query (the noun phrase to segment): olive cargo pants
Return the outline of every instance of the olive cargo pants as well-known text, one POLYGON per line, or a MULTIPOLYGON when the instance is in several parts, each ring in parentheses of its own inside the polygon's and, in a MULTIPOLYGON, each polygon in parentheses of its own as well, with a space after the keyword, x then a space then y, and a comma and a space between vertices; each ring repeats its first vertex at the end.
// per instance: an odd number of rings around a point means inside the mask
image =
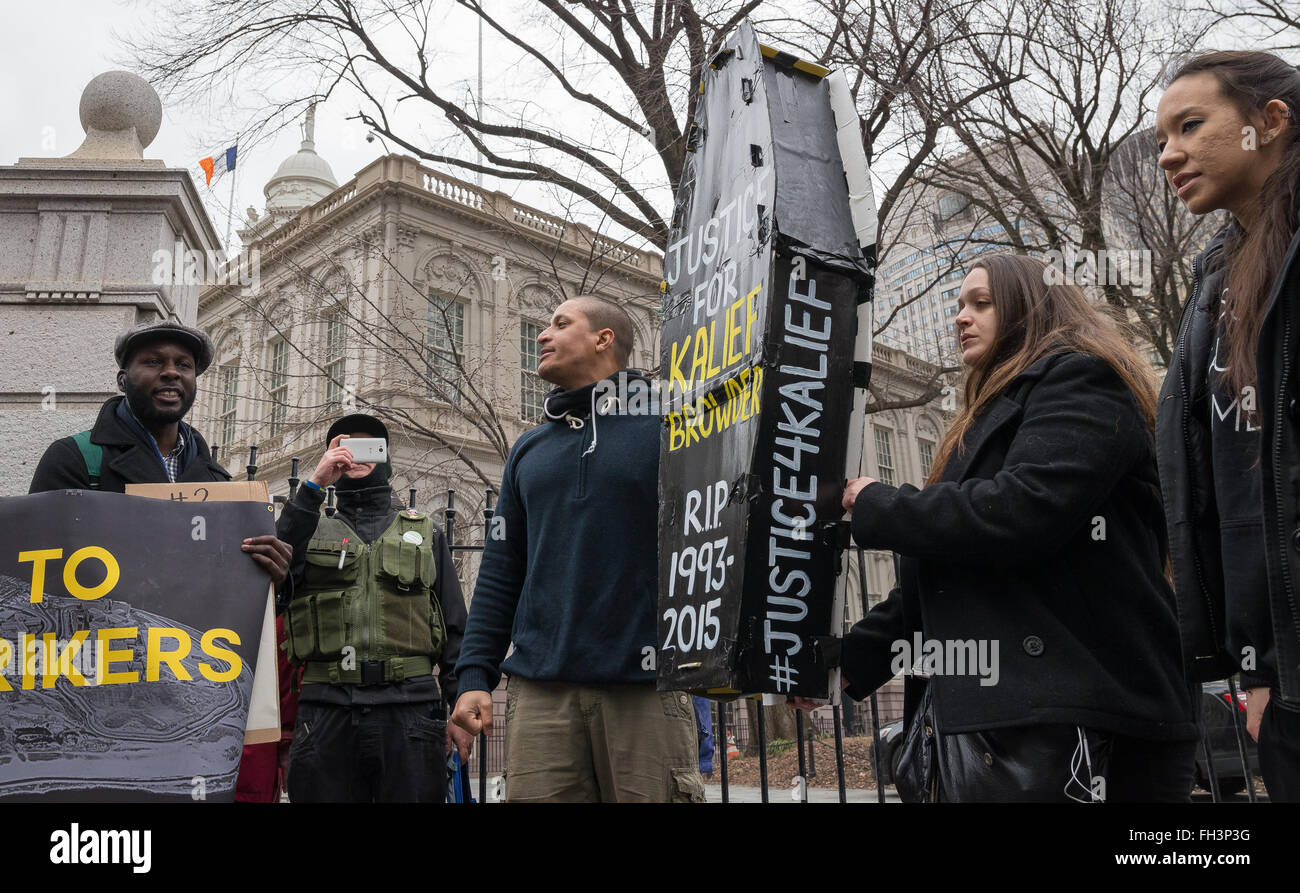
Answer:
POLYGON ((653 683, 597 686, 535 681, 514 676, 509 679, 506 715, 506 764, 505 799, 511 802, 704 802, 704 792, 698 769, 697 736, 691 696, 681 692, 657 692, 653 683))

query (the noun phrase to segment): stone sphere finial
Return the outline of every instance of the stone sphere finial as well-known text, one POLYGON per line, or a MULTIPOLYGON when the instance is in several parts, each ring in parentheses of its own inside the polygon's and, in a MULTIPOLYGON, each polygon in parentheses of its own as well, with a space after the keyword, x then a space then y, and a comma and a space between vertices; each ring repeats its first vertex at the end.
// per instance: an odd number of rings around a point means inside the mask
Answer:
POLYGON ((119 132, 134 128, 141 149, 148 146, 158 134, 162 120, 162 105, 158 94, 148 82, 134 73, 120 70, 102 73, 91 80, 82 93, 79 109, 81 124, 89 136, 93 130, 108 133, 119 132))

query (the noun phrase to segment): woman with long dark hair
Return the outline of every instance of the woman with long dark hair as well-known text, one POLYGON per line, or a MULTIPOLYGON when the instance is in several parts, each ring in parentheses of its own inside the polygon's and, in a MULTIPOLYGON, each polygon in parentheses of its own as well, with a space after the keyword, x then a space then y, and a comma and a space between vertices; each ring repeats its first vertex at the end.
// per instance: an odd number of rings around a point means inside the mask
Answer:
POLYGON ((1296 232, 1300 205, 1300 72, 1277 56, 1261 52, 1230 51, 1201 54, 1177 68, 1158 106, 1156 131, 1163 173, 1181 201, 1196 215, 1225 209, 1231 219, 1194 261, 1194 280, 1160 398, 1157 440, 1185 660, 1194 680, 1219 679, 1238 672, 1247 696, 1247 729, 1258 740, 1261 769, 1272 801, 1300 801, 1300 488, 1300 455, 1297 348, 1300 331, 1300 236, 1296 232))
POLYGON ((862 698, 902 670, 908 731, 896 779, 902 796, 931 801, 1176 801, 1190 798, 1197 733, 1188 688, 1181 670, 1173 596, 1166 579, 1164 533, 1153 441, 1155 391, 1147 369, 1120 329, 1073 284, 1058 284, 1047 264, 1004 253, 977 259, 962 285, 956 322, 967 372, 964 407, 946 434, 924 488, 890 486, 866 477, 850 482, 844 495, 856 542, 864 548, 895 550, 901 557, 898 586, 853 629, 843 643, 842 667, 850 695, 862 698))

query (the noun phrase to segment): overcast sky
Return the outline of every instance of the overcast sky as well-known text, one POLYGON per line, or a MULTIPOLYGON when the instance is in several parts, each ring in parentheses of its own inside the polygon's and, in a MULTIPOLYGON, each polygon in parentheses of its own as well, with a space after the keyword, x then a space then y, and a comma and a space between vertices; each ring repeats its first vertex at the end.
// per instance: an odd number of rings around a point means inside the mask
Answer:
MULTIPOLYGON (((119 61, 125 54, 116 35, 141 35, 157 24, 158 0, 0 0, 5 27, 0 33, 0 164, 12 164, 22 157, 53 157, 71 154, 84 139, 77 108, 83 88, 96 74, 122 67, 119 61)), ((648 186, 663 180, 663 169, 642 137, 574 128, 581 116, 539 78, 531 80, 518 50, 488 31, 485 36, 484 97, 491 117, 501 121, 523 116, 531 125, 562 129, 572 138, 616 159, 629 179, 648 186)), ((229 176, 204 187, 197 159, 225 150, 237 131, 230 103, 221 97, 187 105, 165 100, 163 127, 144 155, 194 172, 218 234, 225 234, 231 184, 229 176)), ((365 127, 347 118, 360 104, 341 94, 317 109, 316 149, 330 164, 340 185, 384 151, 379 140, 367 144, 365 127)), ((477 21, 449 2, 435 5, 442 19, 434 35, 433 61, 441 76, 436 79, 451 97, 462 100, 471 92, 477 64, 477 21)), ((235 229, 248 206, 264 210, 263 186, 282 161, 299 149, 300 129, 292 124, 256 146, 242 146, 236 173, 235 229)), ((574 48, 559 40, 557 62, 585 88, 604 96, 615 96, 623 85, 584 79, 600 77, 602 66, 574 66, 574 48)), ((535 184, 487 180, 485 187, 502 189, 524 202, 566 216, 565 206, 553 198, 555 191, 535 184)), ((427 104, 409 103, 402 105, 416 122, 406 129, 433 146, 449 127, 427 104)), ((508 15, 527 17, 527 8, 510 0, 491 0, 486 5, 508 15)), ((872 174, 888 178, 898 159, 878 158, 872 174)), ((651 191, 663 214, 672 208, 666 187, 651 191)), ((271 94, 286 83, 256 85, 271 94)), ((595 212, 577 206, 574 215, 595 212)), ((454 172, 471 181, 473 173, 454 172)))
MULTIPOLYGON (((131 33, 149 26, 150 4, 115 0, 0 0, 5 25, 0 35, 0 164, 11 165, 22 157, 57 157, 74 152, 84 138, 77 107, 84 87, 96 74, 122 67, 114 62, 123 54, 112 32, 131 33)), ((211 108, 189 108, 164 102, 163 124, 155 141, 145 150, 145 157, 193 170, 218 234, 224 236, 231 184, 228 177, 215 182, 210 191, 204 184, 197 160, 227 148, 231 133, 211 124, 211 108)), ((384 152, 379 142, 366 143, 366 129, 358 122, 346 122, 342 103, 328 103, 317 110, 316 149, 330 164, 340 185, 384 152)), ((300 130, 293 125, 277 134, 273 143, 240 155, 236 171, 236 208, 241 214, 250 204, 261 212, 265 204, 262 188, 282 161, 299 149, 300 130)), ((476 65, 476 30, 465 34, 466 63, 476 65)))

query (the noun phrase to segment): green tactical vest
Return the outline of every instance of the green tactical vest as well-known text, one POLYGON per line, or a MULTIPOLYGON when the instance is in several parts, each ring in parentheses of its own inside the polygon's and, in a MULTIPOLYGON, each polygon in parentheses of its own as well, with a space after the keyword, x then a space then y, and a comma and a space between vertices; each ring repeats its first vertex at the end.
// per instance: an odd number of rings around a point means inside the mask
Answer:
POLYGON ((437 597, 431 593, 435 578, 433 520, 424 514, 404 509, 371 546, 339 518, 322 518, 307 548, 304 579, 287 611, 287 642, 290 659, 307 665, 305 682, 361 683, 359 666, 364 661, 384 661, 384 682, 430 673, 446 642, 446 631, 437 597), (356 650, 345 656, 345 645, 356 650))

